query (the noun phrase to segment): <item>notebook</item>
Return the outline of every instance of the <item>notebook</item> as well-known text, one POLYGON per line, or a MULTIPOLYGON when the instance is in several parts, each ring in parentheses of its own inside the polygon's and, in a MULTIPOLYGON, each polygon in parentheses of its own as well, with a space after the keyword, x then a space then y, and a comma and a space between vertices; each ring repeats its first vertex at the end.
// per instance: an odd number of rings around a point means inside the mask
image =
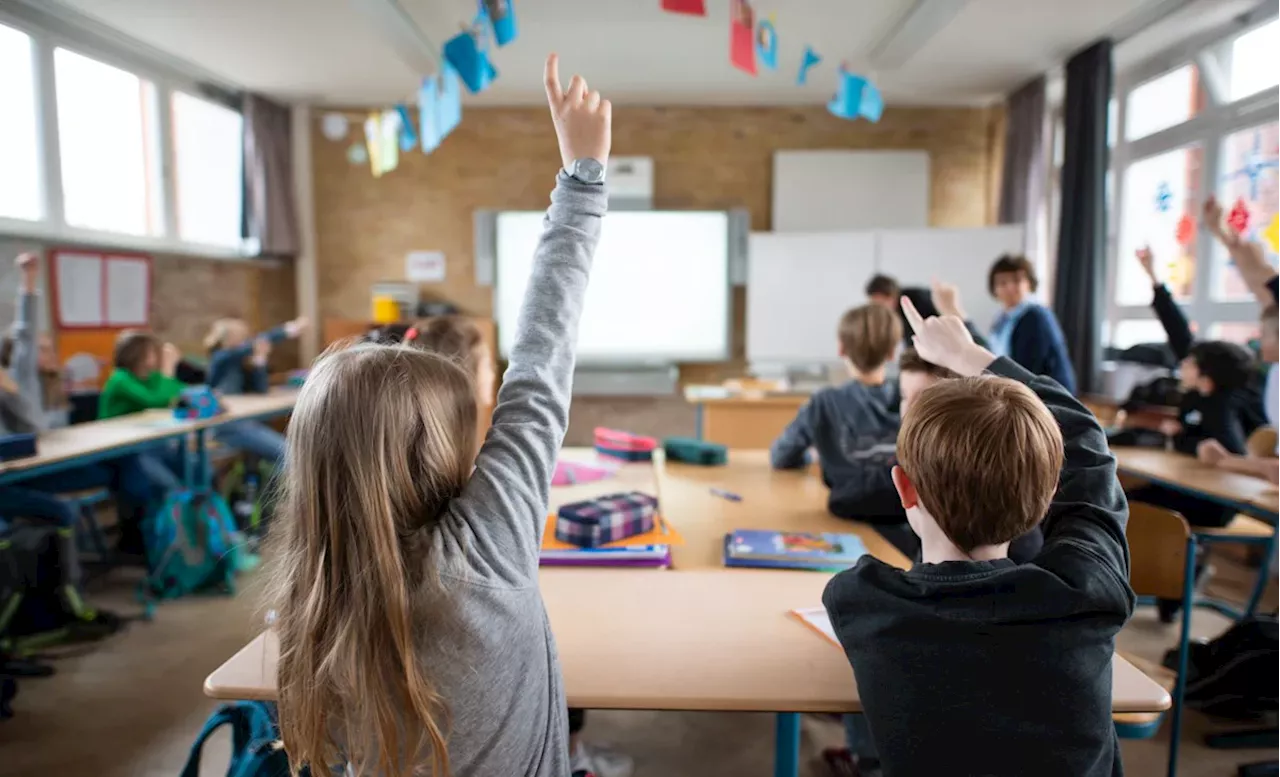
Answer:
POLYGON ((792 610, 790 614, 799 619, 802 623, 822 636, 837 646, 840 645, 829 616, 824 607, 812 607, 792 610))
POLYGON ((728 567, 752 567, 815 570, 841 570, 853 565, 867 552, 859 536, 850 534, 787 532, 760 530, 738 530, 725 536, 724 564, 728 567))
POLYGON ((671 565, 670 545, 637 545, 633 546, 567 550, 543 549, 540 553, 540 566, 577 566, 665 568, 671 565))

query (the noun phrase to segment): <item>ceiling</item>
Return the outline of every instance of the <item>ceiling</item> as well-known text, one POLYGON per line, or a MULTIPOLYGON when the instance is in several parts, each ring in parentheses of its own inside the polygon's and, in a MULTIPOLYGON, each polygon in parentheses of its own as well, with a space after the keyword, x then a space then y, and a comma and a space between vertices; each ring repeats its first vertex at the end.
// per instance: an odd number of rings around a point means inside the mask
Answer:
MULTIPOLYGON (((833 92, 835 67, 842 61, 872 76, 890 103, 980 105, 1055 65, 1092 39, 1172 15, 1187 16, 1186 0, 755 0, 756 14, 774 17, 780 43, 779 70, 753 78, 732 68, 728 61, 729 0, 707 0, 709 16, 702 18, 663 13, 657 0, 514 0, 521 36, 492 54, 500 79, 474 103, 509 104, 541 100, 541 64, 548 51, 560 52, 563 70, 582 73, 616 103, 792 104, 821 102, 833 92), (811 45, 825 57, 804 88, 794 83, 804 45, 811 45)), ((245 88, 282 98, 340 105, 375 105, 407 99, 431 65, 424 45, 414 54, 396 41, 425 37, 436 51, 474 12, 475 0, 398 0, 419 31, 394 22, 393 0, 187 0, 159 3, 154 0, 51 0, 40 5, 61 14, 80 14, 190 64, 233 87, 245 88)), ((1221 10, 1223 2, 1199 0, 1189 5, 1221 10)))

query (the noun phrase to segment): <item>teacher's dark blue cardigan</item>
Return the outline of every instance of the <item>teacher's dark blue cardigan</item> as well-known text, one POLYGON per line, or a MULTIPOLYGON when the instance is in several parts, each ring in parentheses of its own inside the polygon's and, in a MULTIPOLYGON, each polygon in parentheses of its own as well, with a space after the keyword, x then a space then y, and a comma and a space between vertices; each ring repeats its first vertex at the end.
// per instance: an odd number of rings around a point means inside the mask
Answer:
POLYGON ((1076 377, 1070 359, 1062 330, 1052 311, 1042 305, 1031 305, 1015 324, 1010 339, 1009 357, 1031 373, 1052 378, 1074 395, 1076 392, 1076 377))

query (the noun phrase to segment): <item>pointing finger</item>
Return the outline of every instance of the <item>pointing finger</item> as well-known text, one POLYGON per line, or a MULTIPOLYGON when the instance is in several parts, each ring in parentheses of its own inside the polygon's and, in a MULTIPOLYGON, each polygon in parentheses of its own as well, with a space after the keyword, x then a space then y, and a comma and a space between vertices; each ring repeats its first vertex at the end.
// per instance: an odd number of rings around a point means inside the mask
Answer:
POLYGON ((558 70, 558 54, 552 53, 547 58, 544 70, 544 84, 549 104, 554 107, 563 101, 564 95, 562 91, 558 70))
POLYGON ((911 301, 908 297, 904 295, 900 299, 901 308, 911 327, 914 332, 919 333, 923 331, 924 320, 911 301))

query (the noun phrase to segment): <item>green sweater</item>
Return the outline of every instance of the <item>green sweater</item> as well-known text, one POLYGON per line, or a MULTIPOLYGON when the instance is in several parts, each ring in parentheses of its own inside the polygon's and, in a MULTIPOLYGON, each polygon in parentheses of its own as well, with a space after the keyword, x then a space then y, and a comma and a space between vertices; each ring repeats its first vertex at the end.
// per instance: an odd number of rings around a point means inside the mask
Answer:
POLYGON ((172 406, 186 385, 175 378, 166 376, 158 371, 151 372, 146 379, 140 379, 128 370, 116 368, 108 378, 101 391, 99 402, 99 419, 106 419, 134 413, 149 409, 164 408, 172 406))

